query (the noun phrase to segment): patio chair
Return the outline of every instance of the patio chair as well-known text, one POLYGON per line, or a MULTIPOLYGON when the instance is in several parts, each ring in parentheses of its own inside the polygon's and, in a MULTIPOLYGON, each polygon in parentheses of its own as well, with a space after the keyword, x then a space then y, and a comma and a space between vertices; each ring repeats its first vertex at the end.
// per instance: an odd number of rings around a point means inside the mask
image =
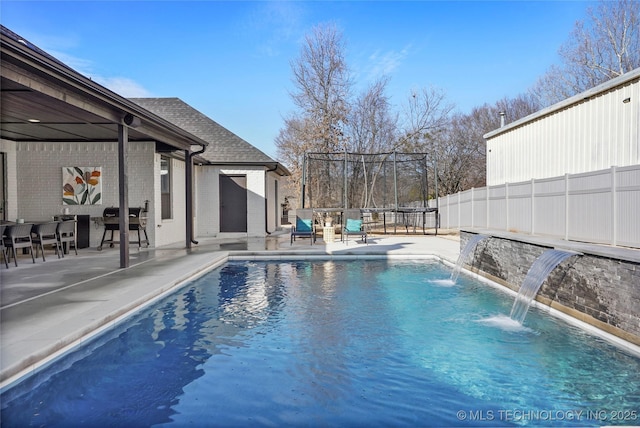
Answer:
POLYGON ((48 222, 46 223, 36 224, 33 226, 32 233, 33 234, 32 241, 36 248, 36 257, 38 257, 38 245, 42 253, 43 261, 46 261, 45 256, 44 245, 53 244, 59 259, 61 256, 61 248, 62 248, 58 239, 57 230, 59 222, 48 222))
POLYGON ((291 244, 294 242, 296 237, 305 237, 310 239, 311 246, 316 240, 316 235, 315 228, 313 220, 313 209, 297 209, 296 212, 296 224, 292 226, 291 233, 291 244))
POLYGON ((15 266, 18 267, 17 258, 17 249, 24 248, 29 248, 33 263, 35 263, 35 258, 33 252, 33 248, 31 236, 31 231, 34 224, 28 223, 16 223, 8 226, 5 232, 6 237, 4 243, 7 248, 12 250, 14 259, 15 266))
POLYGON ((0 250, 2 253, 3 260, 6 267, 8 270, 8 263, 7 250, 4 244, 6 225, 0 225, 0 250))
POLYGON ((73 244, 73 247, 76 255, 78 255, 77 249, 76 232, 76 220, 66 220, 58 223, 56 234, 59 242, 62 249, 62 258, 66 252, 67 255, 69 250, 67 247, 67 243, 69 245, 73 244))
POLYGON ((347 209, 344 214, 342 231, 341 236, 341 240, 348 245, 348 237, 351 235, 360 236, 363 241, 367 244, 367 234, 366 229, 363 223, 361 213, 359 209, 347 209))

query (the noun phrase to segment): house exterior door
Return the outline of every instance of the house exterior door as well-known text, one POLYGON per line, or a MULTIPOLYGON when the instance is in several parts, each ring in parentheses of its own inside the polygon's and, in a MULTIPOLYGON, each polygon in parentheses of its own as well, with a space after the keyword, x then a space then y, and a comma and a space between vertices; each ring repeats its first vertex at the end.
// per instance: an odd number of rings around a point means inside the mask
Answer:
POLYGON ((220 175, 219 187, 220 203, 220 232, 247 232, 247 202, 246 175, 220 175))

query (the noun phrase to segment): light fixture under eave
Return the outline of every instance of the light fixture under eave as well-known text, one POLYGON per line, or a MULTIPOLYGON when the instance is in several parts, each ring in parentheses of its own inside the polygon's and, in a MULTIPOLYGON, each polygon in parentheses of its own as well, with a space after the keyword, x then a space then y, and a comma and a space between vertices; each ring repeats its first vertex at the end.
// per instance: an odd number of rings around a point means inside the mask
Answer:
POLYGON ((28 122, 33 123, 39 123, 42 122, 38 119, 28 119, 28 122))
POLYGON ((625 104, 630 102, 631 101, 630 97, 626 97, 628 98, 623 99, 623 103, 625 103, 625 104))

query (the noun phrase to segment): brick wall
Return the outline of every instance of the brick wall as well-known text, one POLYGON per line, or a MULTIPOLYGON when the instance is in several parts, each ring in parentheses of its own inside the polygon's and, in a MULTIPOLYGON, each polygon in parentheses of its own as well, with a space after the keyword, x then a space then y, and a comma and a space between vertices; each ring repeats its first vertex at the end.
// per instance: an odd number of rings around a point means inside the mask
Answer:
MULTIPOLYGON (((17 202, 16 216, 30 220, 49 220, 52 216, 62 213, 63 208, 68 208, 70 214, 87 215, 94 217, 101 217, 105 208, 119 205, 118 169, 118 143, 39 143, 15 143, 16 186, 15 191, 17 202), (71 166, 90 167, 102 167, 102 205, 62 205, 62 168, 71 166)), ((145 200, 154 201, 154 158, 155 146, 153 142, 130 144, 127 154, 129 189, 129 205, 133 207, 143 206, 145 200)), ((90 233, 90 246, 97 247, 102 237, 102 228, 94 228, 92 223, 90 233)), ((151 233, 149 237, 153 243, 153 227, 148 227, 151 233)), ((150 224, 153 224, 153 212, 150 212, 150 224)))
POLYGON ((13 221, 19 216, 17 207, 18 203, 17 184, 16 152, 15 143, 5 140, 0 140, 0 152, 5 153, 5 181, 6 191, 5 198, 6 198, 5 205, 6 211, 3 216, 6 220, 13 221))
MULTIPOLYGON (((605 246, 600 246, 592 252, 588 252, 591 245, 567 244, 570 250, 579 251, 583 255, 570 257, 555 268, 543 283, 537 295, 536 300, 635 344, 640 344, 640 271, 637 252, 633 250, 609 249, 605 246)), ((539 244, 530 236, 525 240, 519 240, 515 237, 491 236, 479 243, 467 262, 470 269, 516 291, 522 284, 532 263, 545 251, 555 246, 540 240, 539 244)), ((472 233, 461 231, 461 251, 472 233)))

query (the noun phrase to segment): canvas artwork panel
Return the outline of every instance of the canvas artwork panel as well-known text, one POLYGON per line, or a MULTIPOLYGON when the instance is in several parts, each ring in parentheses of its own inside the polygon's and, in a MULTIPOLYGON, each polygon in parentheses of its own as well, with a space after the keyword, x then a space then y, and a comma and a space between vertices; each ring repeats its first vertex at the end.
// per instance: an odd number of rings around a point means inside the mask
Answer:
POLYGON ((62 167, 62 192, 63 205, 97 205, 102 204, 102 186, 101 167, 62 167))

